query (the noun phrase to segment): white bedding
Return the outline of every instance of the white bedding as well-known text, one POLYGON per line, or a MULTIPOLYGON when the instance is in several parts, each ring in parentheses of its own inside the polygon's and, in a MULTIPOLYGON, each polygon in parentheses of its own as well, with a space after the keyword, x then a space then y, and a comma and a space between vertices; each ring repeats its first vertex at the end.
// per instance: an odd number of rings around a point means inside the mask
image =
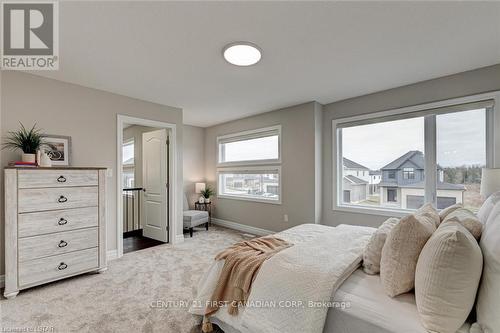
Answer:
MULTIPOLYGON (((266 307, 258 306, 248 306, 241 310, 237 317, 227 316, 227 310, 222 308, 213 316, 243 332, 291 333, 298 332, 322 333, 328 307, 308 307, 308 301, 327 302, 331 299, 331 295, 359 265, 363 250, 375 229, 367 227, 341 225, 334 228, 317 225, 305 224, 275 235, 295 245, 276 254, 263 264, 253 284, 248 301, 251 305, 260 302, 269 304, 275 302, 275 306, 266 307), (303 302, 301 306, 286 307, 287 301, 303 302)), ((209 300, 219 276, 222 263, 214 262, 200 282, 194 304, 205 304, 209 300)), ((204 314, 204 309, 192 307, 189 312, 197 314, 204 314)))
MULTIPOLYGON (((359 269, 351 275, 337 291, 333 297, 334 301, 350 303, 350 307, 340 308, 331 308, 328 313, 323 333, 358 333, 362 332, 379 333, 428 333, 422 325, 421 325, 415 302, 415 297, 413 293, 408 293, 392 298, 386 295, 381 284, 379 275, 368 275, 359 269)), ((456 333, 468 333, 471 326, 467 323, 456 333)))

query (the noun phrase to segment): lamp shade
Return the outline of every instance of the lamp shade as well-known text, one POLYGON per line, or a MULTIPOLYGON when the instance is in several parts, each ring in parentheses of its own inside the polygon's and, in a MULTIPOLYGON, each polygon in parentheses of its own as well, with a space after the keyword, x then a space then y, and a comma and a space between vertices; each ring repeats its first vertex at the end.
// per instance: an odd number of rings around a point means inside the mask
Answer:
POLYGON ((206 186, 206 184, 204 183, 195 183, 195 193, 199 194, 200 192, 205 190, 206 186))
POLYGON ((482 171, 481 187, 480 194, 485 198, 489 197, 490 195, 500 190, 500 168, 483 168, 482 171))

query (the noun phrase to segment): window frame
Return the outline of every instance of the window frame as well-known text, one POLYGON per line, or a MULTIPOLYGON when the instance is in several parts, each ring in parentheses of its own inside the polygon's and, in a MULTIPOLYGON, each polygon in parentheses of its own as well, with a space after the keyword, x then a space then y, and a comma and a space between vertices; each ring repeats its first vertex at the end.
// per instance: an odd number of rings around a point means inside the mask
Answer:
MULTIPOLYGON (((425 170, 432 170, 437 163, 436 148, 437 150, 436 115, 464 111, 459 107, 490 101, 494 104, 486 109, 486 168, 500 167, 500 154, 496 155, 494 151, 500 148, 500 135, 495 133, 495 129, 500 129, 500 117, 497 110, 500 106, 500 91, 493 92, 416 105, 364 114, 357 116, 336 119, 332 119, 332 211, 338 211, 376 215, 401 217, 415 211, 410 209, 383 207, 366 207, 342 203, 342 188, 341 183, 342 167, 342 134, 337 130, 347 123, 367 121, 375 123, 383 118, 391 118, 391 120, 397 120, 415 116, 423 116, 425 124, 424 142, 425 148, 425 170)), ((433 172, 426 172, 425 181, 425 192, 424 203, 430 202, 437 205, 437 170, 433 172)))
POLYGON ((216 159, 217 167, 241 166, 258 165, 281 164, 282 160, 281 144, 282 140, 282 129, 281 125, 276 125, 267 127, 244 131, 223 135, 216 137, 216 159), (246 160, 230 162, 221 162, 221 144, 229 142, 234 142, 260 138, 272 136, 270 133, 274 135, 278 135, 278 159, 246 160))
POLYGON ((403 179, 408 180, 414 180, 415 178, 415 168, 412 168, 407 167, 403 168, 403 179))
POLYGON ((282 204, 282 179, 281 166, 275 165, 270 165, 266 166, 256 166, 240 167, 222 168, 218 168, 216 172, 217 194, 217 198, 247 201, 280 205, 282 204), (226 194, 222 194, 221 188, 220 175, 230 173, 244 173, 246 172, 255 174, 264 173, 277 173, 279 178, 278 183, 278 200, 267 199, 255 197, 247 197, 243 196, 226 194))
POLYGON ((217 136, 216 141, 216 175, 217 199, 228 199, 270 204, 278 205, 282 205, 282 173, 281 169, 282 159, 282 127, 279 123, 278 125, 271 126, 249 130, 228 134, 217 136), (234 195, 221 194, 220 187, 220 174, 233 172, 236 173, 244 173, 245 171, 253 173, 277 172, 279 178, 278 185, 279 200, 274 200, 234 195), (278 159, 255 160, 228 162, 220 162, 221 149, 220 144, 227 142, 242 141, 245 139, 254 139, 264 137, 268 137, 270 133, 275 133, 272 135, 278 135, 278 159), (243 140, 238 140, 239 137, 243 140))

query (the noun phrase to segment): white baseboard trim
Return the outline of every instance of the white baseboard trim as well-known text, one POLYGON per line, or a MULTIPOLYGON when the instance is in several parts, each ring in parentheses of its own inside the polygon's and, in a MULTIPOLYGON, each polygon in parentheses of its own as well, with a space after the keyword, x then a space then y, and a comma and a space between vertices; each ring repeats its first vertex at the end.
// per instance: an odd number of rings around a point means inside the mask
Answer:
POLYGON ((4 288, 5 286, 5 275, 0 275, 0 288, 4 288))
POLYGON ((220 219, 216 218, 212 218, 211 220, 214 224, 229 228, 235 230, 259 236, 263 236, 275 233, 275 232, 268 230, 254 227, 230 221, 220 219))
POLYGON ((118 259, 118 254, 117 250, 111 250, 107 251, 107 260, 111 261, 112 260, 118 259))
POLYGON ((184 240, 184 235, 182 234, 180 235, 176 235, 175 240, 175 242, 173 243, 178 244, 184 242, 185 238, 184 240))

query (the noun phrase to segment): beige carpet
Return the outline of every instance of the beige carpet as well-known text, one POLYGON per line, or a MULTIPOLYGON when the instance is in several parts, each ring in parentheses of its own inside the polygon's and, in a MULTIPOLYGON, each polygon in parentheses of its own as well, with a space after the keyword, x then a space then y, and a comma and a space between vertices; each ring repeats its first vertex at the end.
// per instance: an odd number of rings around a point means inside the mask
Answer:
POLYGON ((218 227, 213 227, 208 231, 196 231, 193 238, 186 237, 184 244, 173 246, 167 244, 130 253, 117 260, 110 261, 108 269, 104 274, 88 274, 20 292, 16 298, 10 300, 0 299, 0 331, 5 332, 23 329, 29 331, 38 327, 47 327, 49 332, 129 332, 196 333, 201 332, 199 323, 200 319, 189 314, 186 307, 155 307, 151 305, 175 301, 189 301, 201 275, 218 251, 243 238, 239 233, 218 227))

